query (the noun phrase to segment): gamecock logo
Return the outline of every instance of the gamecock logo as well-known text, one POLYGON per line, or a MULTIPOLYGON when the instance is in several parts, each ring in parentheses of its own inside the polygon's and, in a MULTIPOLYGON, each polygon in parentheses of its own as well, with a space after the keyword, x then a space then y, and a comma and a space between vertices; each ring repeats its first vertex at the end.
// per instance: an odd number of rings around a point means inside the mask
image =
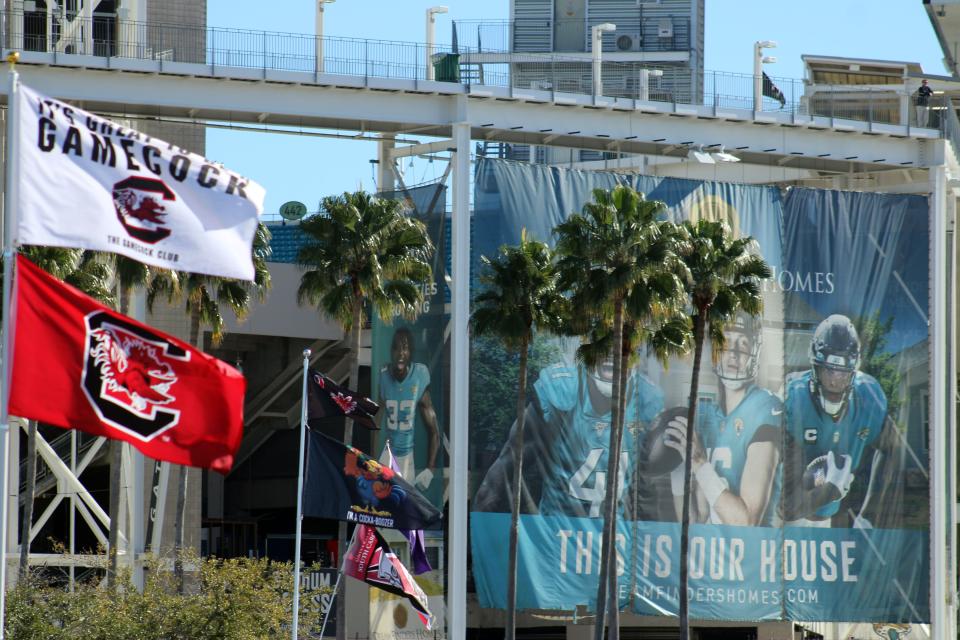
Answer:
POLYGON ((113 188, 112 196, 119 221, 131 237, 144 242, 153 244, 171 235, 171 230, 165 226, 163 218, 167 215, 162 201, 175 201, 175 194, 159 179, 135 176, 116 183, 113 188))
POLYGON ((86 335, 82 386, 88 400, 102 421, 114 428, 144 441, 149 441, 175 426, 179 422, 180 410, 172 407, 176 404, 177 364, 189 361, 190 354, 153 332, 132 324, 122 318, 99 310, 85 317, 86 335))

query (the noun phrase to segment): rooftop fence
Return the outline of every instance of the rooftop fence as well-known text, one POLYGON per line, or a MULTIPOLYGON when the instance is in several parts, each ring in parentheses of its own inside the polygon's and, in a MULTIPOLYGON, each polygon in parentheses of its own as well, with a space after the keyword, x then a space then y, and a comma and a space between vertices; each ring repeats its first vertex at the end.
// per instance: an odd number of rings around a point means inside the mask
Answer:
MULTIPOLYGON (((594 91, 590 54, 519 52, 511 54, 502 47, 509 42, 509 29, 517 29, 517 23, 457 23, 458 44, 427 46, 421 43, 335 37, 223 28, 126 21, 116 14, 93 14, 93 18, 68 13, 22 12, 0 12, 0 32, 4 49, 56 53, 59 63, 70 63, 64 56, 90 56, 204 64, 212 69, 229 67, 414 80, 427 80, 429 64, 436 80, 469 85, 486 85, 590 95, 594 91), (476 38, 466 38, 467 32, 476 33, 476 38), (501 36, 484 35, 484 29, 501 36)), ((604 60, 602 74, 604 96, 734 109, 753 110, 754 77, 750 75, 706 70, 700 78, 681 63, 647 63, 604 60)), ((885 92, 821 91, 810 97, 802 80, 774 77, 770 79, 782 94, 782 100, 764 96, 761 110, 899 124, 917 124, 915 109, 911 106, 904 115, 896 84, 885 92)), ((944 127, 946 101, 933 101, 929 127, 944 127)), ((636 25, 644 30, 643 43, 655 41, 657 46, 666 46, 666 38, 646 37, 646 25, 636 25)), ((676 23, 671 47, 676 47, 676 38, 687 32, 684 25, 676 23)), ((604 50, 617 47, 615 40, 605 41, 604 50)))

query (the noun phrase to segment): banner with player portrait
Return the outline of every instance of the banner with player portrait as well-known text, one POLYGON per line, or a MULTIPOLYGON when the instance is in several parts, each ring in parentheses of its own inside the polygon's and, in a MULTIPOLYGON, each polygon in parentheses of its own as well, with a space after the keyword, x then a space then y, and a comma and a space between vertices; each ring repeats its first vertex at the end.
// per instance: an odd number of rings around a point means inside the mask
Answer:
MULTIPOLYGON (((449 221, 446 217, 446 186, 441 182, 385 193, 378 196, 403 201, 410 215, 424 222, 435 248, 432 264, 433 281, 422 283, 424 301, 417 318, 412 322, 399 317, 385 323, 375 316, 372 321, 371 354, 371 398, 381 405, 380 420, 370 453, 384 464, 388 464, 385 447, 389 443, 401 475, 436 507, 442 510, 447 486, 448 434, 447 418, 449 362, 445 333, 449 318, 449 293, 445 277, 449 272, 449 221)), ((371 597, 370 618, 371 637, 380 640, 417 637, 442 638, 445 632, 444 570, 437 560, 445 554, 440 532, 429 532, 428 543, 431 570, 416 575, 415 580, 430 597, 430 609, 439 621, 434 630, 427 633, 413 616, 409 603, 397 596, 383 592, 371 597)), ((383 532, 393 549, 409 567, 413 568, 406 538, 394 532, 383 532)))
MULTIPOLYGON (((818 620, 907 624, 928 621, 928 454, 926 444, 928 227, 926 198, 777 188, 573 170, 480 159, 475 180, 474 265, 482 254, 493 256, 501 244, 516 244, 524 227, 529 237, 552 242, 552 227, 592 199, 592 189, 627 184, 667 206, 666 215, 674 221, 705 218, 725 221, 737 236, 752 236, 774 275, 763 284, 765 313, 759 319, 741 315, 725 329, 727 347, 713 363, 706 344, 699 386, 690 535, 689 576, 691 618, 721 620, 818 620)), ((599 571, 601 519, 609 441, 611 365, 586 368, 573 358, 578 341, 538 335, 531 350, 524 447, 517 607, 580 612, 593 610, 599 571)), ((684 424, 692 370, 691 358, 677 359, 664 368, 643 353, 628 379, 617 530, 617 558, 621 608, 643 615, 677 615, 683 460, 670 436, 684 424)), ((471 340, 471 544, 474 580, 481 606, 505 608, 512 452, 509 444, 515 409, 516 360, 493 340, 471 340)))

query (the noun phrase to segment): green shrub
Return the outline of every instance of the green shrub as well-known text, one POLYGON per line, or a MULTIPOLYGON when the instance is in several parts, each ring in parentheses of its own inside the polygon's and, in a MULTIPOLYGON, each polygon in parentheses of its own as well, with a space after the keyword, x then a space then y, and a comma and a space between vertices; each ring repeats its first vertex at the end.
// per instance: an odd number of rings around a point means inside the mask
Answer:
MULTIPOLYGON (((292 605, 292 564, 253 559, 207 559, 187 561, 190 594, 178 594, 170 567, 158 562, 149 563, 142 594, 133 585, 128 572, 119 577, 117 590, 109 592, 99 580, 76 584, 74 591, 51 585, 34 576, 8 591, 6 603, 6 635, 19 640, 256 640, 288 636, 292 605)), ((318 631, 319 611, 312 597, 301 597, 300 622, 301 637, 309 637, 310 631, 318 631)))

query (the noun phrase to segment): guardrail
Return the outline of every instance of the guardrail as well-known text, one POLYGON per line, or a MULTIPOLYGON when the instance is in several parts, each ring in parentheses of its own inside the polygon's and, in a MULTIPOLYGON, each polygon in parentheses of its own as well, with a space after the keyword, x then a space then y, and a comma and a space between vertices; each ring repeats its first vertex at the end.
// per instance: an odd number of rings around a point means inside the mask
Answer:
MULTIPOLYGON (((589 95, 594 91, 590 54, 518 52, 498 51, 464 44, 427 46, 423 43, 332 37, 319 38, 314 35, 127 21, 115 14, 94 14, 92 18, 70 13, 0 11, 0 33, 4 49, 57 53, 58 65, 72 55, 198 63, 212 67, 231 67, 415 80, 427 80, 429 64, 435 80, 589 95)), ((604 96, 753 110, 754 76, 707 70, 697 79, 684 64, 604 60, 602 67, 604 96)), ((913 107, 905 109, 896 85, 887 92, 861 92, 821 90, 812 95, 802 80, 774 77, 772 81, 782 94, 782 100, 764 96, 760 110, 776 111, 899 124, 918 125, 913 107)), ((932 114, 946 107, 942 100, 931 105, 932 114)), ((942 118, 931 118, 930 127, 938 128, 942 118)))
MULTIPOLYGON (((472 49, 494 51, 589 51, 590 28, 607 20, 592 19, 562 20, 519 18, 514 20, 454 20, 451 29, 451 41, 472 49)), ((617 18, 615 31, 603 34, 603 52, 646 52, 689 51, 691 47, 690 23, 688 19, 677 16, 671 17, 642 17, 627 18, 617 18)))

